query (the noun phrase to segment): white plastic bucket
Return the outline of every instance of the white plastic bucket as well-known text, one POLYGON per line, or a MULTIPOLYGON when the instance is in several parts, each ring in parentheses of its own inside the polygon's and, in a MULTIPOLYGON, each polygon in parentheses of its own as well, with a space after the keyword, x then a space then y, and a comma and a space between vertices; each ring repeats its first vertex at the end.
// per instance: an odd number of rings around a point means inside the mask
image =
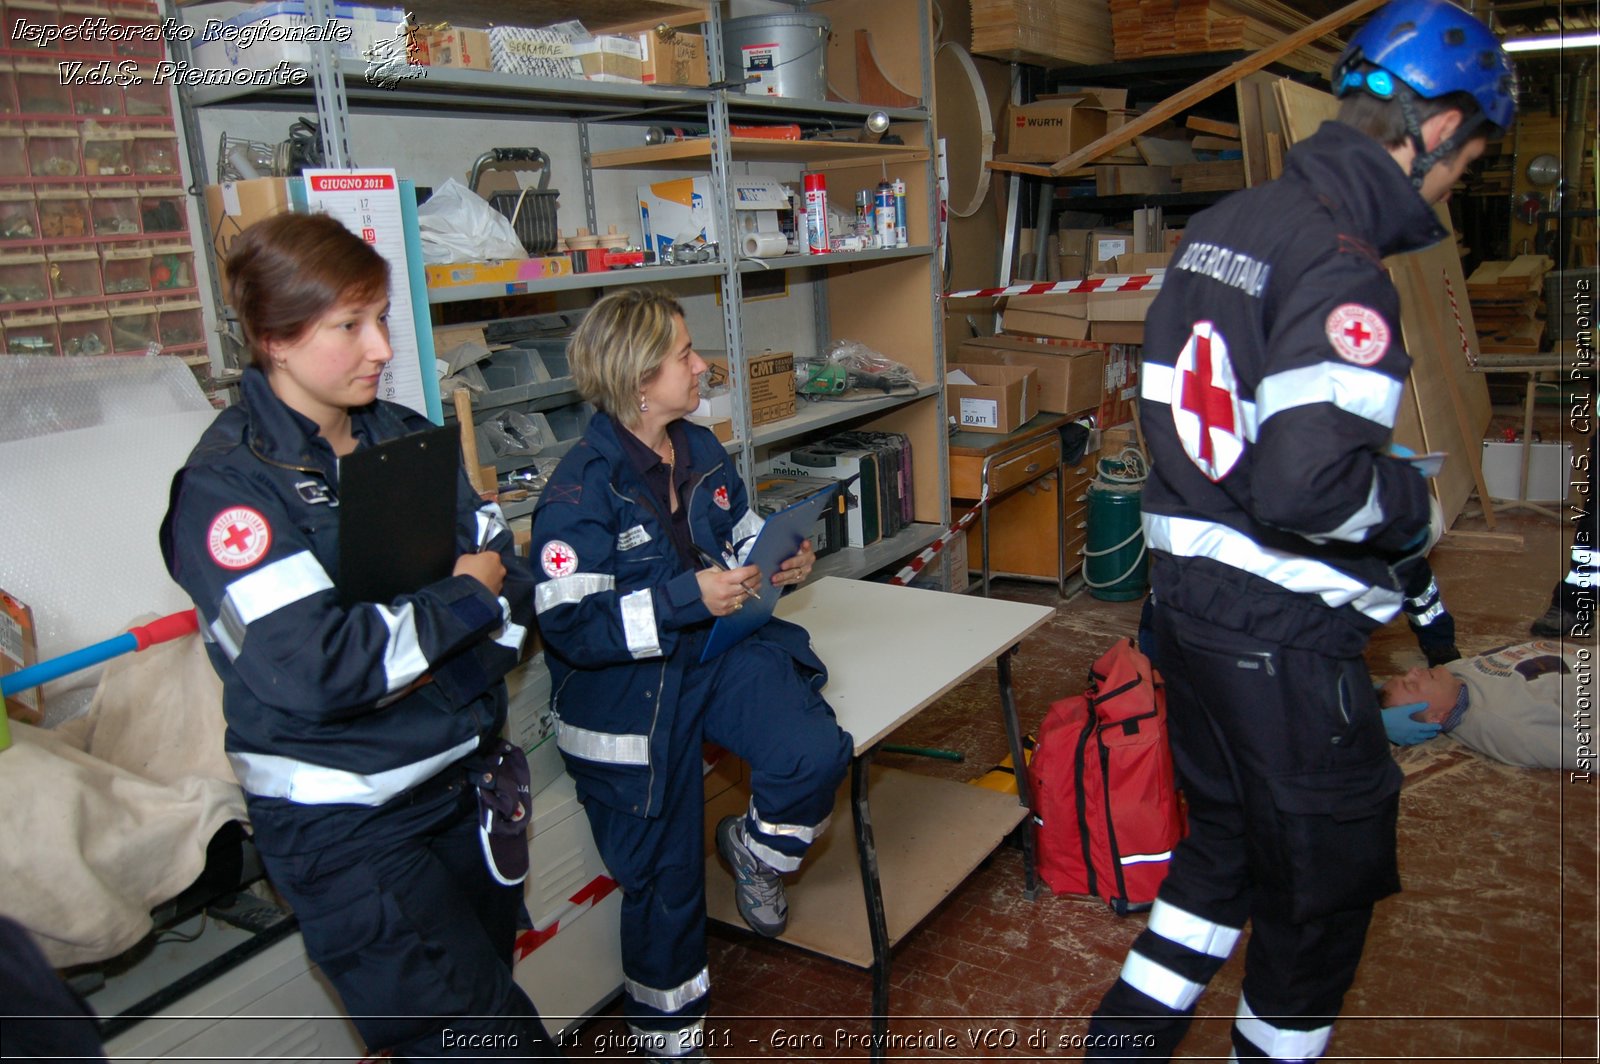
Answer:
POLYGON ((723 24, 724 62, 727 80, 735 81, 754 75, 755 79, 742 87, 745 94, 816 100, 826 100, 826 61, 830 21, 821 15, 784 15, 743 16, 723 24))

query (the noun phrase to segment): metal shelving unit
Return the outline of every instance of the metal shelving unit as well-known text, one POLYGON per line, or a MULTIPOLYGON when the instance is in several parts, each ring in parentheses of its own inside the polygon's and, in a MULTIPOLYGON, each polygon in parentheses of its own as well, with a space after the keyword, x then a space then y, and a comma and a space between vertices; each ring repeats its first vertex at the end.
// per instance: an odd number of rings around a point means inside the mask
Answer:
MULTIPOLYGON (((731 351, 734 441, 729 444, 752 491, 761 448, 815 437, 834 426, 901 431, 914 440, 917 524, 891 542, 829 560, 827 572, 861 576, 925 547, 948 521, 941 320, 936 308, 940 285, 932 246, 937 224, 930 111, 924 106, 881 108, 868 104, 752 97, 723 90, 538 78, 498 72, 428 68, 425 77, 405 78, 384 87, 367 79, 364 62, 318 54, 313 77, 298 85, 201 87, 181 92, 185 109, 300 110, 315 102, 327 142, 343 149, 337 165, 396 165, 404 172, 403 159, 351 159, 346 135, 350 126, 380 116, 496 118, 577 123, 582 154, 583 215, 594 225, 594 170, 710 171, 719 232, 736 233, 734 211, 724 192, 732 166, 749 162, 791 167, 795 185, 803 168, 825 172, 842 200, 856 187, 871 187, 884 171, 904 176, 914 201, 927 206, 911 224, 914 247, 757 260, 723 254, 722 261, 572 275, 525 281, 429 287, 431 305, 646 284, 669 286, 714 277, 720 295, 723 336, 701 342, 731 351), (752 343, 742 298, 742 277, 771 269, 789 272, 813 292, 818 348, 840 338, 857 339, 914 368, 922 385, 913 392, 854 403, 809 404, 779 423, 751 427, 743 383, 744 353, 752 343), (812 132, 855 128, 876 109, 887 110, 905 144, 866 144, 837 140, 782 141, 729 136, 733 123, 786 122, 812 132), (682 125, 708 135, 660 145, 589 152, 590 129, 601 125, 682 125)), ((641 28, 660 20, 704 29, 713 85, 722 79, 722 23, 718 4, 657 0, 597 0, 581 15, 592 33, 641 28)), ((540 13, 571 17, 571 5, 519 4, 514 15, 502 0, 472 0, 447 5, 452 22, 542 25, 540 13)), ((920 12, 923 100, 932 100, 931 18, 925 4, 911 0, 920 12)), ((872 0, 831 0, 812 9, 871 11, 872 0)))

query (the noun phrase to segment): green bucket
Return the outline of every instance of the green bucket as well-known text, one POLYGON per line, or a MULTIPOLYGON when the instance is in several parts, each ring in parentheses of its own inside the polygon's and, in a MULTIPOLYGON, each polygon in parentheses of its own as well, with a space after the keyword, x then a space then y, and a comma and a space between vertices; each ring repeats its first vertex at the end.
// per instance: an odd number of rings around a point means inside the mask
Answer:
POLYGON ((1147 555, 1141 522, 1141 483, 1108 483, 1098 479, 1089 485, 1086 498, 1087 526, 1083 572, 1084 581, 1092 597, 1107 601, 1129 601, 1142 598, 1147 588, 1147 555))

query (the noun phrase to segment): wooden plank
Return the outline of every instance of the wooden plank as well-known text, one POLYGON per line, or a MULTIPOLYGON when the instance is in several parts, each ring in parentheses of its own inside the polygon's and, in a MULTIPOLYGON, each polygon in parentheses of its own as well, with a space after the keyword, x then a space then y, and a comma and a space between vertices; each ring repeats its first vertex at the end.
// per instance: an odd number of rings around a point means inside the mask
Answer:
POLYGON ((1147 164, 1167 167, 1196 162, 1195 152, 1187 140, 1150 137, 1136 137, 1135 146, 1147 164))
POLYGON ((1339 107, 1338 100, 1330 93, 1280 77, 1274 84, 1273 91, 1283 118, 1284 148, 1290 148, 1318 128, 1324 122, 1336 119, 1339 107))
POLYGON ((1524 537, 1517 533, 1451 530, 1445 532, 1435 549, 1449 548, 1520 553, 1525 549, 1524 537))
POLYGON ((1050 173, 1058 176, 1078 168, 1146 133, 1249 74, 1260 70, 1310 42, 1381 6, 1387 0, 1355 0, 1339 10, 1175 94, 1113 131, 1050 166, 1050 173))
POLYGON ((1240 124, 1214 120, 1195 115, 1191 115, 1186 118, 1185 123, 1186 128, 1201 133, 1210 134, 1235 140, 1240 139, 1241 133, 1240 124))
POLYGON ((1282 174, 1284 161, 1283 140, 1282 134, 1274 131, 1268 131, 1265 135, 1267 151, 1267 167, 1269 180, 1275 180, 1282 174))
POLYGON ((1271 76, 1258 73, 1250 75, 1236 83, 1235 88, 1237 105, 1240 117, 1241 137, 1245 167, 1245 186, 1250 187, 1264 183, 1267 179, 1265 132, 1261 122, 1260 84, 1271 80, 1271 76))

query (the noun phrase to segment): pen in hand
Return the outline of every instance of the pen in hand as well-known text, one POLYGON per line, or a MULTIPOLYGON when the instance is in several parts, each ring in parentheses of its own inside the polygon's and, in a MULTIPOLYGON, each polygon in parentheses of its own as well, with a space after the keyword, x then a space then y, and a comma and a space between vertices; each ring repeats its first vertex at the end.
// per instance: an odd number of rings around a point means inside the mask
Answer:
MULTIPOLYGON (((691 546, 699 558, 711 568, 721 571, 729 571, 727 565, 721 560, 698 544, 691 541, 691 546)), ((748 584, 740 583, 743 590, 751 597, 759 600, 761 596, 758 589, 751 588, 748 584)))

